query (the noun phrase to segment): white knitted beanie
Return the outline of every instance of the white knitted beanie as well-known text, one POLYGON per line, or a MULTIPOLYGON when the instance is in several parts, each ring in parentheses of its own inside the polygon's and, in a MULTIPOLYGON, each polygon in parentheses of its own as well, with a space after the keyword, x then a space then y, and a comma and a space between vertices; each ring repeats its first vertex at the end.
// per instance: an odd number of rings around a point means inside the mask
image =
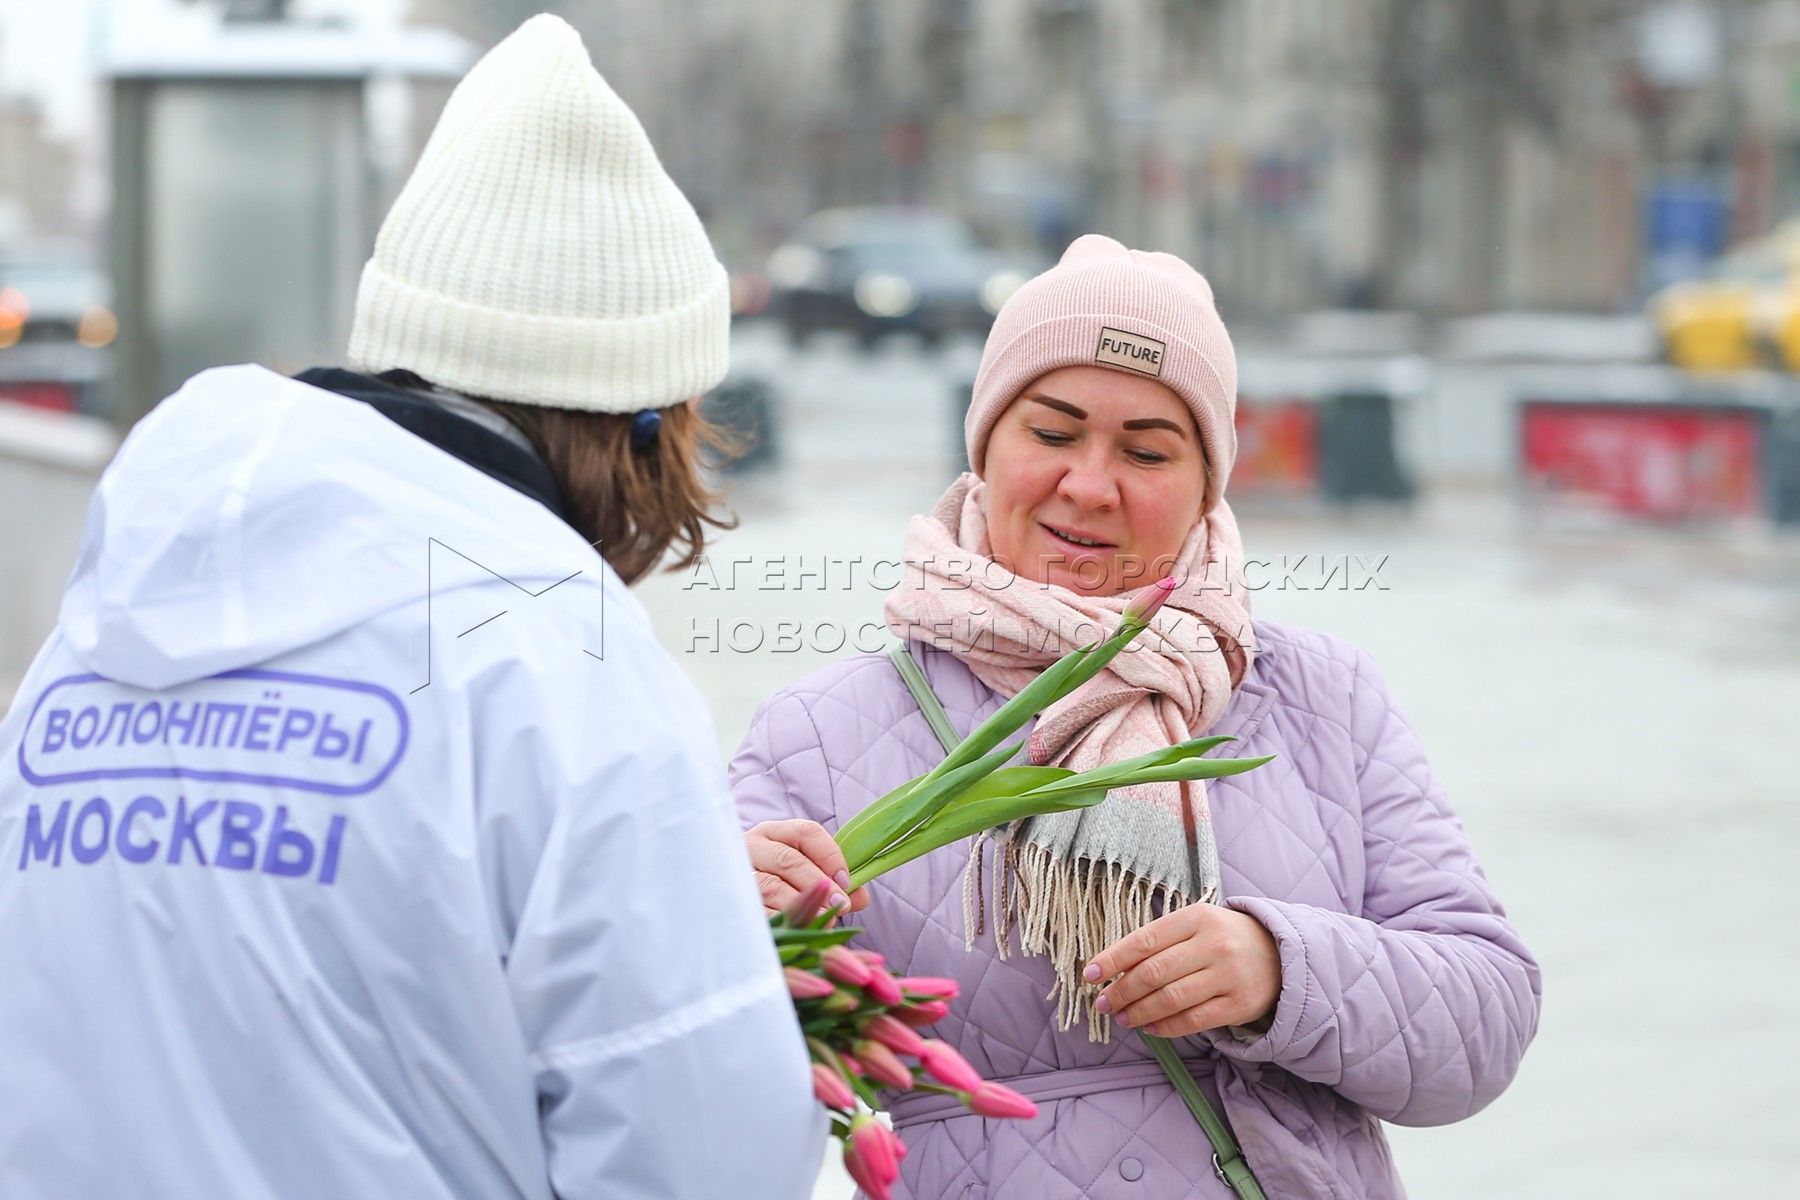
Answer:
POLYGON ((477 62, 450 97, 419 163, 388 214, 361 277, 348 356, 351 366, 371 374, 402 367, 438 385, 471 395, 556 408, 624 412, 675 405, 712 389, 726 373, 729 325, 728 282, 694 210, 662 168, 637 118, 594 69, 577 32, 560 18, 534 16, 477 62))

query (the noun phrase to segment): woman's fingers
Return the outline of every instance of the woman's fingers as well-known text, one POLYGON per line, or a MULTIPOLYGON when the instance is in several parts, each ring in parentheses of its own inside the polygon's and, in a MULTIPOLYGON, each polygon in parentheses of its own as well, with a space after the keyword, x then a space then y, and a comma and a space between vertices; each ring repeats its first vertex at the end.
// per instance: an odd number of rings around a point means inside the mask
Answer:
POLYGON ((1129 1027, 1158 1026, 1150 1031, 1163 1036, 1183 1036, 1196 1019, 1210 1022, 1193 1028, 1252 1023, 1269 1017, 1280 995, 1281 959, 1273 936, 1254 917, 1210 904, 1194 904, 1158 918, 1102 950, 1087 967, 1090 983, 1117 976, 1098 998, 1098 1007, 1129 1027), (1162 1034, 1164 1023, 1183 1032, 1162 1034))
POLYGON ((1102 992, 1099 1001, 1101 1011, 1111 1013, 1123 1026, 1136 1027, 1182 1012, 1208 1001, 1221 990, 1217 972, 1209 971, 1191 942, 1184 942, 1138 964, 1102 992))
POLYGON ((1085 978, 1092 983, 1126 974, 1140 964, 1187 940, 1188 930, 1176 928, 1176 919, 1188 910, 1184 909, 1157 919, 1133 931, 1096 954, 1085 969, 1085 978))
POLYGON ((1085 970, 1088 981, 1114 980, 1101 994, 1101 1011, 1119 1012, 1140 1000, 1144 996, 1206 964, 1196 932, 1206 905, 1193 905, 1153 920, 1098 952, 1085 970))
POLYGON ((819 868, 822 874, 836 878, 841 872, 843 876, 839 886, 847 886, 848 880, 847 864, 842 851, 828 831, 817 822, 797 819, 767 823, 768 836, 794 846, 819 868))
POLYGON ((1216 972, 1201 971, 1183 977, 1147 995, 1115 1016, 1115 1020, 1129 1028, 1140 1028, 1154 1025, 1192 1010, 1224 999, 1216 972))
MULTIPOLYGON (((811 889, 817 880, 828 876, 794 845, 769 836, 758 827, 746 833, 746 845, 765 908, 783 909, 799 895, 811 889)), ((828 899, 827 904, 846 905, 843 894, 834 884, 834 890, 828 899)))
POLYGON ((832 878, 838 889, 827 902, 833 906, 846 907, 848 911, 859 911, 868 905, 867 888, 859 888, 845 896, 850 880, 847 863, 841 848, 829 832, 819 823, 802 820, 775 823, 786 827, 783 832, 791 834, 791 844, 809 859, 823 874, 832 878))
POLYGON ((1167 1039, 1177 1038, 1232 1024, 1229 998, 1220 996, 1169 1017, 1158 1018, 1143 1027, 1145 1032, 1167 1039))
POLYGON ((853 912, 867 906, 866 888, 846 896, 845 891, 849 878, 840 848, 822 826, 806 820, 762 822, 745 832, 746 845, 764 905, 771 910, 785 908, 795 897, 811 888, 820 878, 832 879, 834 886, 826 904, 853 912))

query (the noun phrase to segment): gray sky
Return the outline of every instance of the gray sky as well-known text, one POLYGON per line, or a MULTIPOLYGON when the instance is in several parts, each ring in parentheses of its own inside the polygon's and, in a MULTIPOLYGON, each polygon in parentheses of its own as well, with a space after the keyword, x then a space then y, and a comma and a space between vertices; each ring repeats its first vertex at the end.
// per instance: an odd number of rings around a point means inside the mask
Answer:
MULTIPOLYGON (((91 126, 95 104, 92 79, 100 0, 62 0, 54 5, 28 0, 0 0, 0 89, 10 95, 30 95, 45 104, 55 130, 65 133, 85 133, 91 126)), ((146 0, 147 8, 160 0, 146 0)))

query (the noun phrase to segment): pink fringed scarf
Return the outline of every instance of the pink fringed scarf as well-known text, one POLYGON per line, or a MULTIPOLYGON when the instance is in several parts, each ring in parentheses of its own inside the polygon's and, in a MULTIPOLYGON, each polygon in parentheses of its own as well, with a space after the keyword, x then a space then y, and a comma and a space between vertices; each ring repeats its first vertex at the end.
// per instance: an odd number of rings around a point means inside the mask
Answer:
MULTIPOLYGON (((1108 1041, 1111 1022, 1092 1007, 1099 990, 1080 975, 1093 954, 1162 911, 1218 897, 1219 871, 1203 782, 1123 788, 1092 809, 1018 821, 1006 834, 999 889, 997 943, 1004 958, 1016 923, 1022 952, 1047 956, 1056 969, 1055 1001, 1062 1030, 1085 1010, 1091 1040, 1108 1041)), ((1239 530, 1223 500, 1190 533, 1173 572, 1180 584, 1150 627, 1099 676, 1041 714, 1028 744, 1031 763, 1083 770, 1118 761, 1200 735, 1219 718, 1255 654, 1239 530)), ((887 625, 900 637, 929 643, 952 652, 986 685, 1009 697, 1066 652, 1110 636, 1130 595, 1092 596, 1014 576, 992 560, 980 479, 965 473, 943 496, 931 515, 912 519, 904 552, 910 571, 886 604, 887 625)), ((971 857, 971 901, 980 890, 978 838, 971 857)))

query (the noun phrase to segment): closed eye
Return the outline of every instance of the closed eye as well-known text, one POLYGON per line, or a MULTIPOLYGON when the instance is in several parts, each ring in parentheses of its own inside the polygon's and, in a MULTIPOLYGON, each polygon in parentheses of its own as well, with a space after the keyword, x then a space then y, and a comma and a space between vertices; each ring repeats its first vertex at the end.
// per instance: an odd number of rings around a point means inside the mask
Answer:
POLYGON ((1157 452, 1146 450, 1134 449, 1127 452, 1133 459, 1141 463, 1148 465, 1160 464, 1169 461, 1168 456, 1157 452))
POLYGON ((1074 436, 1063 432, 1037 427, 1032 427, 1031 432, 1042 444, 1053 446, 1061 446, 1071 444, 1074 440, 1074 436))

